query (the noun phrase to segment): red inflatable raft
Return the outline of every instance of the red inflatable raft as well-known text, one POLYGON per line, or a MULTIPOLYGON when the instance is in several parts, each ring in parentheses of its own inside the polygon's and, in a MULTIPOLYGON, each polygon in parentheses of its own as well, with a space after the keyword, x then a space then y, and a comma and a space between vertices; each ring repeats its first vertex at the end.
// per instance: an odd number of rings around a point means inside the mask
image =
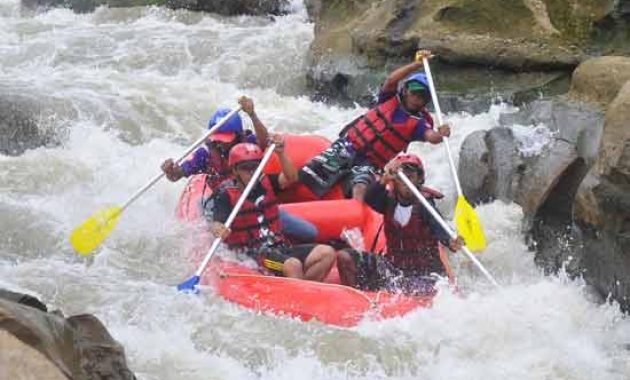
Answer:
MULTIPOLYGON (((378 320, 403 315, 417 308, 431 306, 432 296, 415 297, 378 292, 366 292, 340 285, 336 267, 332 270, 325 283, 315 282, 263 275, 254 269, 215 256, 202 277, 201 284, 213 286, 222 298, 253 310, 298 318, 304 321, 316 320, 328 324, 344 327, 355 326, 366 317, 378 320)), ((305 187, 298 185, 284 193, 282 200, 289 202, 299 202, 284 204, 280 207, 315 224, 319 228, 318 242, 338 240, 344 229, 360 228, 366 245, 370 248, 374 243, 379 251, 385 244, 383 236, 376 236, 383 218, 365 205, 353 200, 339 199, 343 196, 340 189, 336 188, 327 195, 327 200, 312 200, 316 197, 305 187)), ((212 193, 205 183, 205 177, 201 175, 192 178, 181 196, 177 211, 178 218, 185 221, 198 221, 201 215, 201 201, 212 193)), ((331 143, 318 136, 286 136, 288 155, 298 167, 323 150, 331 143)), ((198 260, 204 256, 211 242, 211 236, 202 236, 194 256, 198 260)), ((277 162, 270 162, 265 171, 269 173, 279 172, 280 168, 277 162)))

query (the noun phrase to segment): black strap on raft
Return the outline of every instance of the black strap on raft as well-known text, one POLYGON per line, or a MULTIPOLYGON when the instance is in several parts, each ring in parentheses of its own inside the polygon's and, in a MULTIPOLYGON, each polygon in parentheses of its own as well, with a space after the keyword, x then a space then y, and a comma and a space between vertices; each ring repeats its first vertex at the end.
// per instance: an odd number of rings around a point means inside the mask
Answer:
POLYGON ((375 249, 379 238, 384 226, 384 220, 380 225, 375 236, 369 252, 375 252, 375 249))
POLYGON ((317 197, 321 198, 343 177, 348 174, 348 170, 341 169, 335 172, 329 172, 319 162, 312 160, 298 172, 299 180, 309 188, 317 197))

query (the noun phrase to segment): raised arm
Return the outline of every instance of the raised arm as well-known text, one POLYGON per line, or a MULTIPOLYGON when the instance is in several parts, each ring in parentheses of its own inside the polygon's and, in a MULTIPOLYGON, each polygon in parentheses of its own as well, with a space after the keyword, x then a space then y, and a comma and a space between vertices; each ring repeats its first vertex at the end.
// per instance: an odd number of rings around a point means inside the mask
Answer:
POLYGON ((254 108, 254 104, 252 99, 246 96, 242 96, 238 101, 242 108, 244 112, 248 114, 253 124, 257 142, 260 148, 264 150, 266 148, 268 139, 269 138, 267 129, 264 125, 260 120, 257 115, 254 108))
POLYGON ((275 151, 279 158, 281 164, 282 170, 278 178, 279 184, 281 189, 285 189, 294 183, 298 180, 298 172, 295 166, 290 160, 286 154, 284 147, 284 140, 282 136, 278 134, 274 134, 276 135, 272 135, 271 141, 276 145, 275 151))
POLYGON ((389 74, 384 83, 381 92, 395 92, 397 89, 398 83, 409 75, 423 67, 422 57, 431 57, 431 52, 427 50, 421 50, 416 53, 416 60, 412 63, 406 65, 395 70, 389 74))

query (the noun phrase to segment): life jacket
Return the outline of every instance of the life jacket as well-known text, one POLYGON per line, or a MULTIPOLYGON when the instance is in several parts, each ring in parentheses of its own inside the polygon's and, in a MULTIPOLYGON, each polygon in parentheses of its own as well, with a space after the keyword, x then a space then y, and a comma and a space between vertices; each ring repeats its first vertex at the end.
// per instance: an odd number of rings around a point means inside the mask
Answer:
POLYGON ((223 158, 217 150, 207 146, 206 149, 208 150, 209 156, 207 162, 206 175, 206 181, 210 188, 214 189, 218 188, 221 183, 230 177, 231 171, 227 164, 227 159, 223 158))
MULTIPOLYGON (((394 122, 393 117, 397 109, 403 109, 398 95, 393 97, 367 112, 363 117, 358 119, 347 131, 347 137, 357 152, 364 153, 370 162, 377 167, 381 168, 401 151, 405 150, 412 140, 420 118, 408 114, 403 122, 394 122)), ((433 122, 427 110, 421 110, 422 115, 432 128, 433 122)))
MULTIPOLYGON (((440 260, 438 242, 432 235, 429 225, 421 216, 422 205, 418 203, 413 203, 410 220, 405 226, 401 226, 394 218, 394 213, 398 203, 392 194, 389 195, 384 216, 384 229, 387 240, 387 254, 391 262, 398 268, 405 270, 420 270, 428 272, 444 273, 445 269, 440 260)), ((438 199, 444 196, 437 191, 423 186, 420 190, 427 199, 438 199)))
MULTIPOLYGON (((268 177, 263 176, 258 186, 264 187, 264 194, 253 201, 248 197, 243 204, 232 224, 230 228, 231 232, 225 240, 229 248, 235 250, 258 248, 264 245, 274 246, 286 242, 281 232, 281 223, 279 217, 279 210, 277 200, 271 182, 268 177)), ((225 190, 229 197, 231 207, 235 206, 243 191, 236 186, 236 179, 232 178, 223 182, 220 188, 225 190)))

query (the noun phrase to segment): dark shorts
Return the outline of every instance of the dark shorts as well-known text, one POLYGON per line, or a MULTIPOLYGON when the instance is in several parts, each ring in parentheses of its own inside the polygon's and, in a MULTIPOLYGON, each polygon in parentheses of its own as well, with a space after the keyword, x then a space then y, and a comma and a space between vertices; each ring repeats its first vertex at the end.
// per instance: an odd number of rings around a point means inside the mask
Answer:
POLYGON ((262 248, 258 250, 248 252, 249 256, 254 258, 263 269, 272 272, 273 274, 281 276, 283 268, 284 262, 290 258, 295 258, 304 264, 307 257, 317 244, 300 244, 298 245, 262 248))
POLYGON ((341 183, 346 196, 350 197, 353 186, 360 183, 368 185, 375 180, 375 174, 378 170, 364 158, 359 156, 354 150, 351 143, 344 138, 334 141, 330 147, 315 157, 299 170, 299 175, 300 181, 310 188, 313 193, 320 197, 327 193, 335 184, 341 183))
POLYGON ((376 174, 379 173, 379 170, 368 162, 364 162, 366 163, 361 163, 352 167, 350 172, 343 180, 342 184, 344 195, 349 198, 353 197, 352 196, 352 190, 355 185, 359 184, 363 184, 367 186, 371 184, 376 181, 376 174))
POLYGON ((435 293, 434 285, 439 278, 425 270, 405 270, 395 267, 387 257, 379 254, 351 250, 350 253, 356 266, 357 272, 357 283, 356 287, 363 290, 376 291, 385 291, 393 293, 402 293, 416 295, 430 295, 435 293))

